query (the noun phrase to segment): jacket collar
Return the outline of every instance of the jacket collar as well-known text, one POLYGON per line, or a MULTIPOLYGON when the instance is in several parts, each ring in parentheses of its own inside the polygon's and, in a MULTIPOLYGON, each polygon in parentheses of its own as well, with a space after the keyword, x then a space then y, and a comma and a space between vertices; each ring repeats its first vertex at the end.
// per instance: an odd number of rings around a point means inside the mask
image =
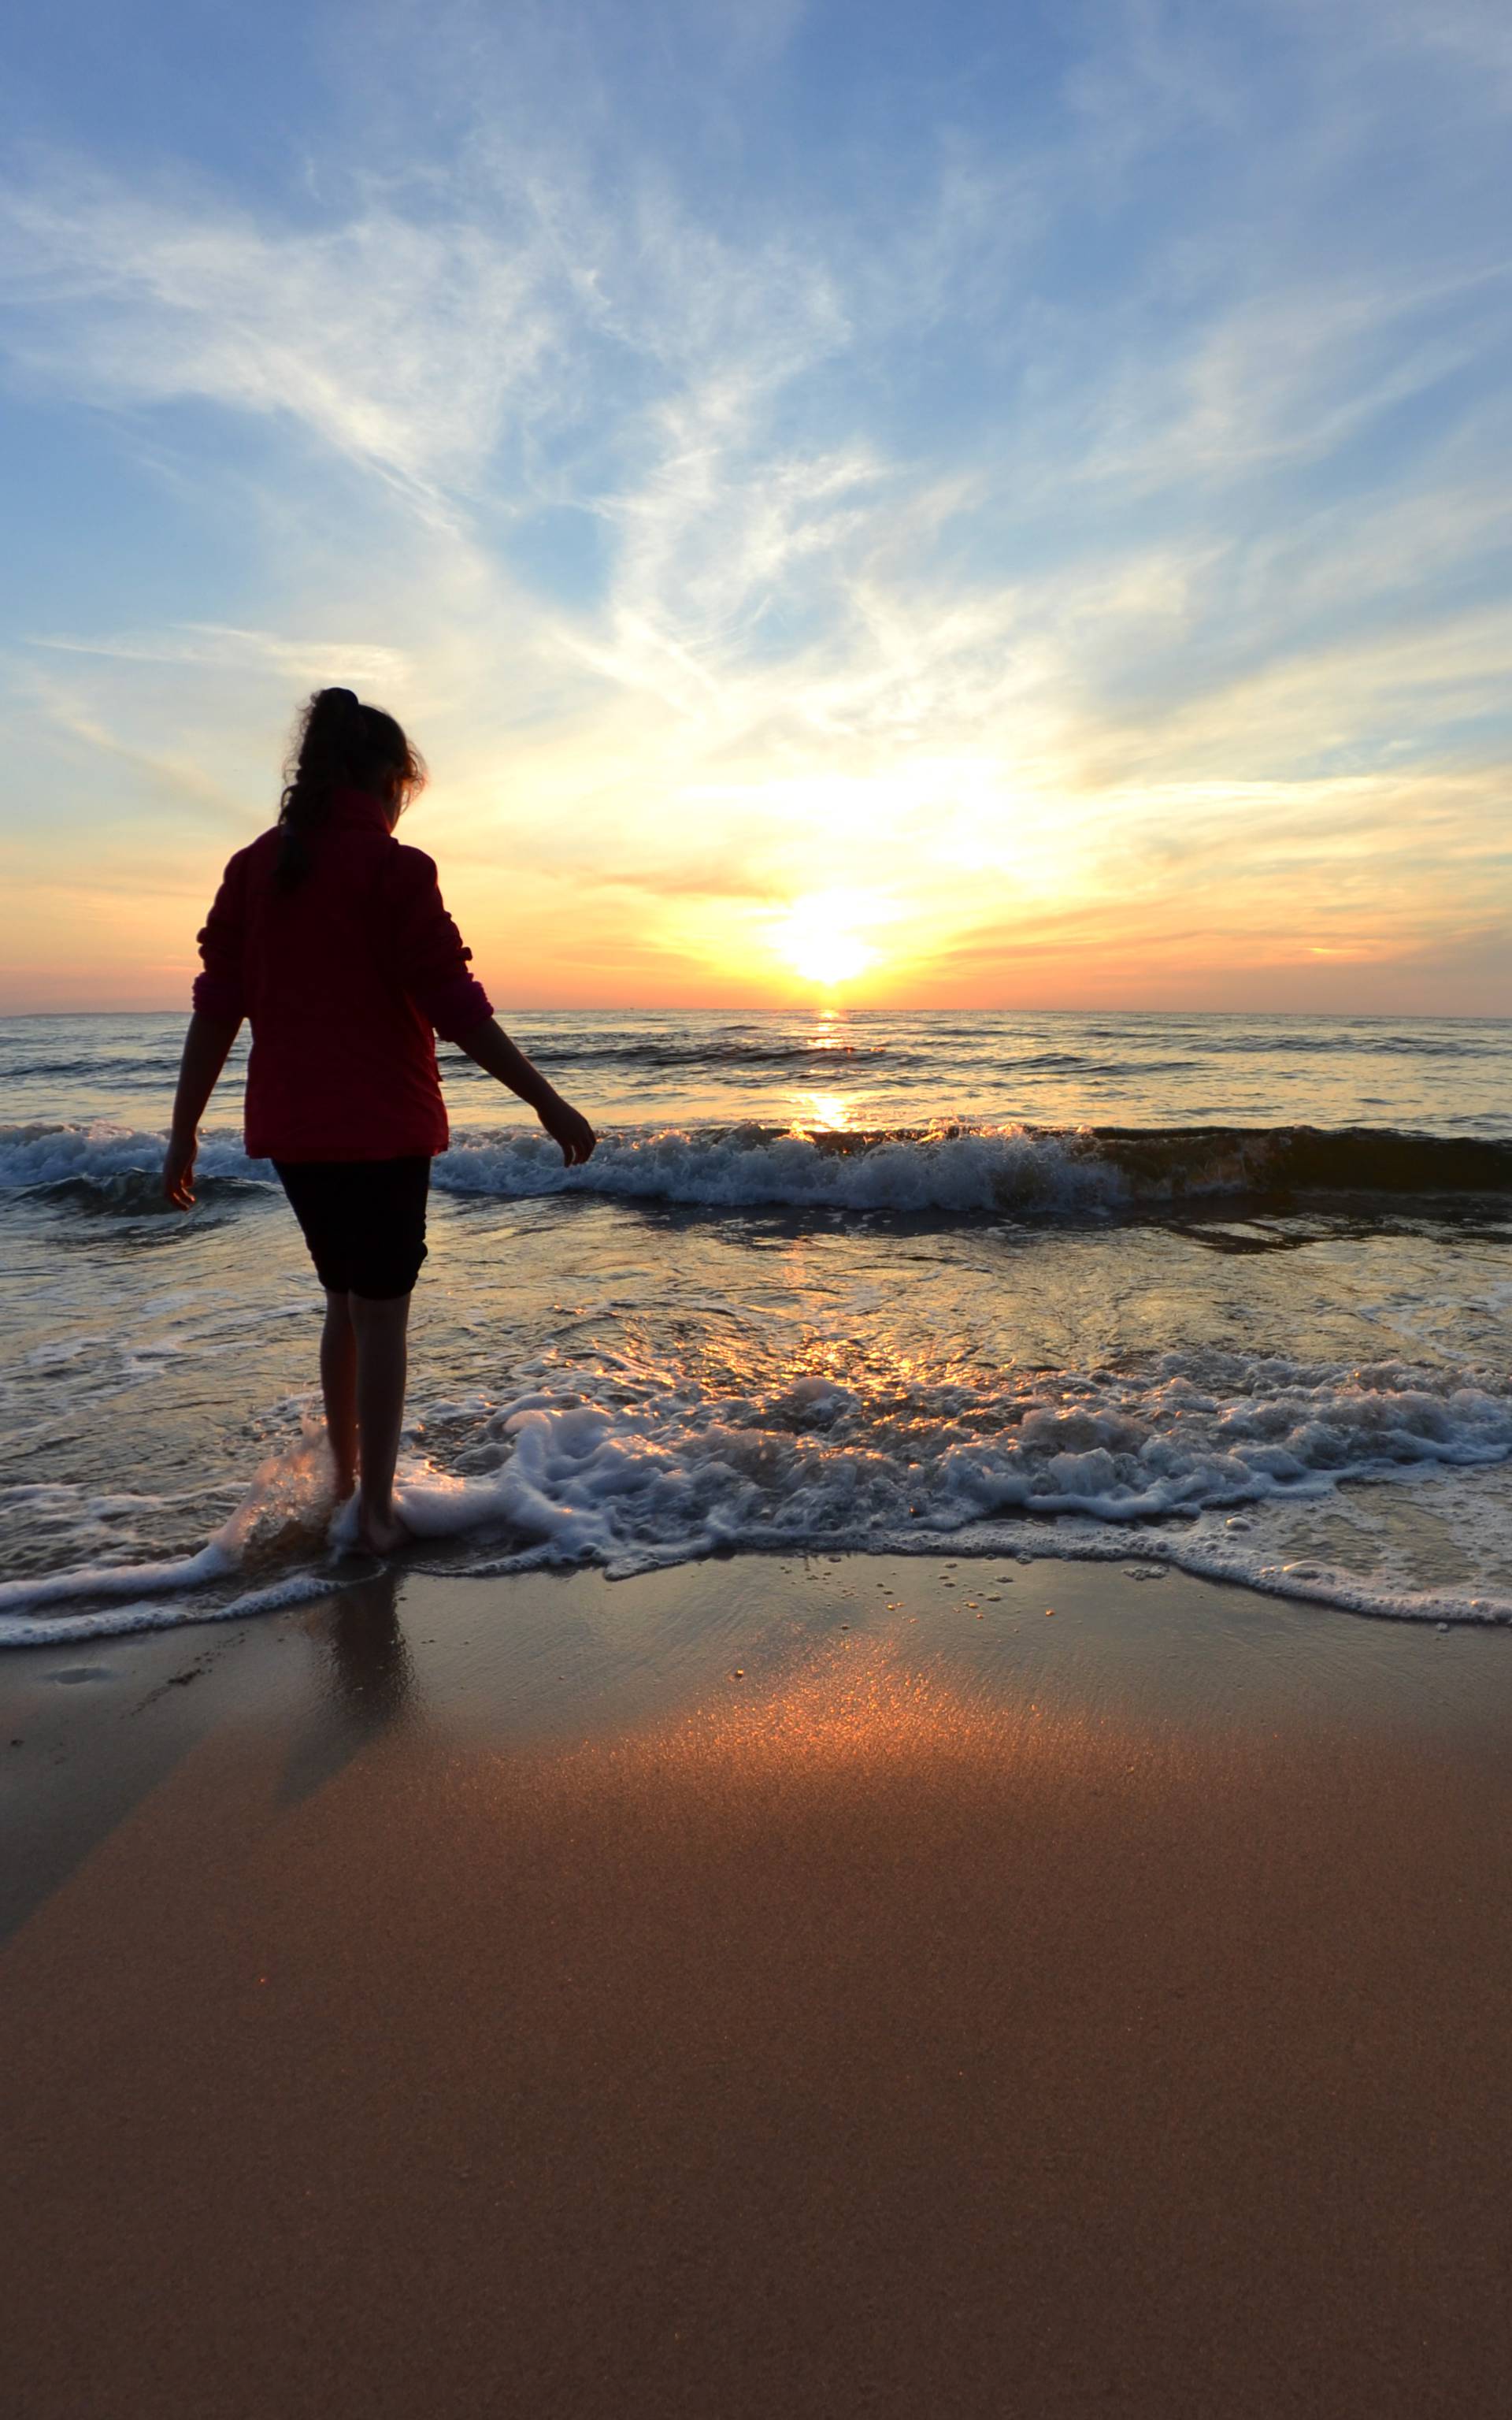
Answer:
POLYGON ((340 786, 331 792, 325 821, 328 828, 372 830, 387 836, 390 829, 385 803, 376 795, 351 787, 340 786))

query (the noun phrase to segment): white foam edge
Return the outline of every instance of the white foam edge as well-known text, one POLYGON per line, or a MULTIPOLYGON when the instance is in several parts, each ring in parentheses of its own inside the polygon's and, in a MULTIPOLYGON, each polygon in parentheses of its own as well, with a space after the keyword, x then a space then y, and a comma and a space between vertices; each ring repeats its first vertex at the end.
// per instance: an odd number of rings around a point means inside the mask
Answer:
POLYGON ((113 1597, 136 1595, 144 1590, 173 1591, 193 1589, 229 1574, 238 1567, 235 1557, 213 1540, 193 1556, 170 1561, 128 1565, 78 1566, 60 1572, 0 1584, 0 1618, 12 1607, 40 1606, 86 1595, 113 1597))
POLYGON ((1372 1588, 1358 1576, 1306 1559, 1305 1570, 1281 1565, 1246 1565, 1220 1547, 1149 1532, 1133 1524, 1109 1536, 1073 1528, 1068 1524, 1025 1529, 992 1524, 873 1532, 787 1531, 763 1526, 711 1539, 625 1548, 596 1566, 550 1541, 466 1566, 459 1577, 505 1576, 550 1564, 563 1568, 599 1568, 611 1583, 731 1554, 898 1557, 914 1559, 1012 1560, 1024 1565, 1041 1560, 1162 1567, 1207 1581, 1291 1602, 1304 1602, 1377 1619, 1480 1626, 1512 1625, 1512 1599, 1372 1588))
POLYGON ((49 1617, 0 1616, 0 1649, 63 1645, 87 1639, 194 1626, 253 1617, 337 1591, 341 1582, 302 1573, 213 1606, 176 1599, 167 1601, 145 1599, 106 1606, 90 1613, 49 1617))
MULTIPOLYGON (((1287 1601, 1312 1603, 1358 1615, 1420 1623, 1491 1626, 1512 1624, 1512 1600, 1371 1589, 1356 1576, 1316 1565, 1304 1573, 1283 1566, 1245 1567, 1216 1548, 1137 1531, 1108 1537, 1046 1527, 1026 1539, 1022 1529, 986 1524, 953 1531, 858 1533, 746 1531, 717 1541, 720 1560, 734 1552, 1000 1560, 1153 1565, 1287 1601)), ((340 1590, 341 1580, 306 1572, 216 1605, 139 1599, 72 1616, 0 1616, 0 1649, 49 1645, 249 1618, 340 1590)), ((701 1539, 627 1550, 598 1565, 547 1540, 447 1575, 467 1579, 511 1576, 545 1567, 601 1570, 607 1581, 616 1582, 714 1558, 715 1543, 701 1539)), ((141 1583, 151 1566, 117 1575, 141 1583)))
MULTIPOLYGON (((1460 1625, 1512 1625, 1512 1599, 1378 1588, 1309 1557, 1288 1566, 1250 1562, 1234 1541, 1188 1539, 1123 1523, 1112 1533, 1073 1515, 1055 1516, 1027 1534, 1019 1524, 932 1522, 905 1530, 784 1529, 768 1524, 736 1526, 596 1553, 585 1548, 574 1516, 559 1513, 556 1533, 452 1573, 466 1578, 514 1575, 532 1569, 599 1570, 612 1582, 732 1554, 799 1553, 1086 1562, 1153 1565, 1257 1593, 1380 1619, 1460 1625)), ((177 1563, 74 1570, 0 1588, 0 1650, 246 1618, 340 1590, 340 1579, 305 1571, 211 1606, 190 1601, 161 1602, 135 1593, 144 1589, 188 1590, 234 1570, 235 1559, 215 1544, 177 1563), (130 1599, 75 1615, 6 1614, 6 1606, 35 1607, 87 1593, 130 1599)), ((428 1491, 423 1485, 397 1490, 398 1505, 435 1544, 462 1528, 490 1526, 475 1497, 463 1520, 462 1490, 428 1491)), ((352 1522, 351 1507, 342 1507, 332 1524, 332 1544, 340 1547, 352 1522)))
POLYGON ((1394 1621, 1483 1625, 1512 1624, 1512 1599, 1372 1587, 1358 1575, 1321 1563, 1315 1557, 1298 1558, 1298 1566, 1248 1563, 1221 1544, 1134 1529, 1115 1538, 1068 1527, 1036 1532, 1032 1540, 1000 1527, 991 1531, 939 1533, 929 1544, 913 1535, 897 1541, 891 1551, 915 1554, 956 1553, 975 1559, 1010 1554, 1018 1559, 1164 1566, 1201 1579, 1293 1602, 1313 1603, 1337 1610, 1394 1621))

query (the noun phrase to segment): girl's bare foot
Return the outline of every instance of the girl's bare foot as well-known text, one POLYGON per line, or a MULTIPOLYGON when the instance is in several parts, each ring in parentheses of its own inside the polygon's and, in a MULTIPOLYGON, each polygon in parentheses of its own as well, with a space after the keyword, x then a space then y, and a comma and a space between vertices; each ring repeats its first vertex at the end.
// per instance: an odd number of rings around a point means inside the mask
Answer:
POLYGON ((361 1549, 380 1556, 391 1555, 412 1543, 412 1535, 400 1517, 392 1509, 385 1514, 375 1514, 365 1510, 360 1513, 357 1527, 356 1543, 361 1549))

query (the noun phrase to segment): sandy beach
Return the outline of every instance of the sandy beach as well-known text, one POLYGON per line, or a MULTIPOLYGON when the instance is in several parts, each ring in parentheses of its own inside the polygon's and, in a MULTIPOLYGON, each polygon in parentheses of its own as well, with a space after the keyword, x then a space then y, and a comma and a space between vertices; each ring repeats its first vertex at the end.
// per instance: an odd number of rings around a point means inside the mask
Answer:
POLYGON ((266 1621, 13 1655, 4 1671, 8 1941, 3 1952, 7 2401, 25 2418, 354 2414, 1466 2413, 1498 2407, 1512 2350, 1505 2015, 1512 1965, 1509 1637, 1361 1621, 1137 1567, 742 1559, 638 1579, 384 1579, 266 1621))
POLYGON ((1512 10, 1490 0, 908 6, 905 0, 456 0, 286 8, 18 8, 0 33, 11 145, 0 180, 0 484, 17 565, 0 620, 7 734, 0 898, 0 2420, 1512 2420, 1512 623, 1505 428, 1512 405, 1512 10))

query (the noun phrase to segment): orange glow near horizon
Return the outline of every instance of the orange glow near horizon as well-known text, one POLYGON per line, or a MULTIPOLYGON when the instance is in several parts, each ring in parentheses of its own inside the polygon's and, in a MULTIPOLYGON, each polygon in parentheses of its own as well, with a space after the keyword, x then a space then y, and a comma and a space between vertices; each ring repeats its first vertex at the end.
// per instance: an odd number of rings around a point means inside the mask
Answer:
MULTIPOLYGON (((685 795, 663 871, 633 882, 512 851, 495 787, 437 782, 406 833, 438 860, 445 898, 503 1016, 539 1010, 883 1011, 1239 1010, 1506 1014, 1506 958, 1493 897, 1472 924, 1420 861, 1412 833, 1427 784, 1402 776, 1372 790, 1391 816, 1366 857, 1345 851, 1366 799, 1358 780, 1310 785, 1304 800, 1256 785, 1103 797, 1020 790, 995 834, 977 789, 958 814, 943 792, 932 816, 902 781, 837 783, 832 819, 817 785, 685 795), (1287 842, 1274 865, 1245 865, 1242 836, 1253 827, 1287 842), (1327 808, 1344 834, 1319 841, 1316 817, 1327 808), (1310 867, 1305 919, 1299 916, 1298 864, 1310 867), (1165 847, 1179 820, 1180 850, 1165 847)), ((229 851, 255 833, 265 809, 253 803, 199 835, 123 814, 99 849, 62 869, 36 832, 9 860, 15 930, 0 985, 0 1012, 187 1010, 198 930, 229 851)), ((1433 786, 1435 813, 1494 828, 1489 781, 1433 786)), ((636 861, 620 826, 603 836, 608 866, 636 861)))

